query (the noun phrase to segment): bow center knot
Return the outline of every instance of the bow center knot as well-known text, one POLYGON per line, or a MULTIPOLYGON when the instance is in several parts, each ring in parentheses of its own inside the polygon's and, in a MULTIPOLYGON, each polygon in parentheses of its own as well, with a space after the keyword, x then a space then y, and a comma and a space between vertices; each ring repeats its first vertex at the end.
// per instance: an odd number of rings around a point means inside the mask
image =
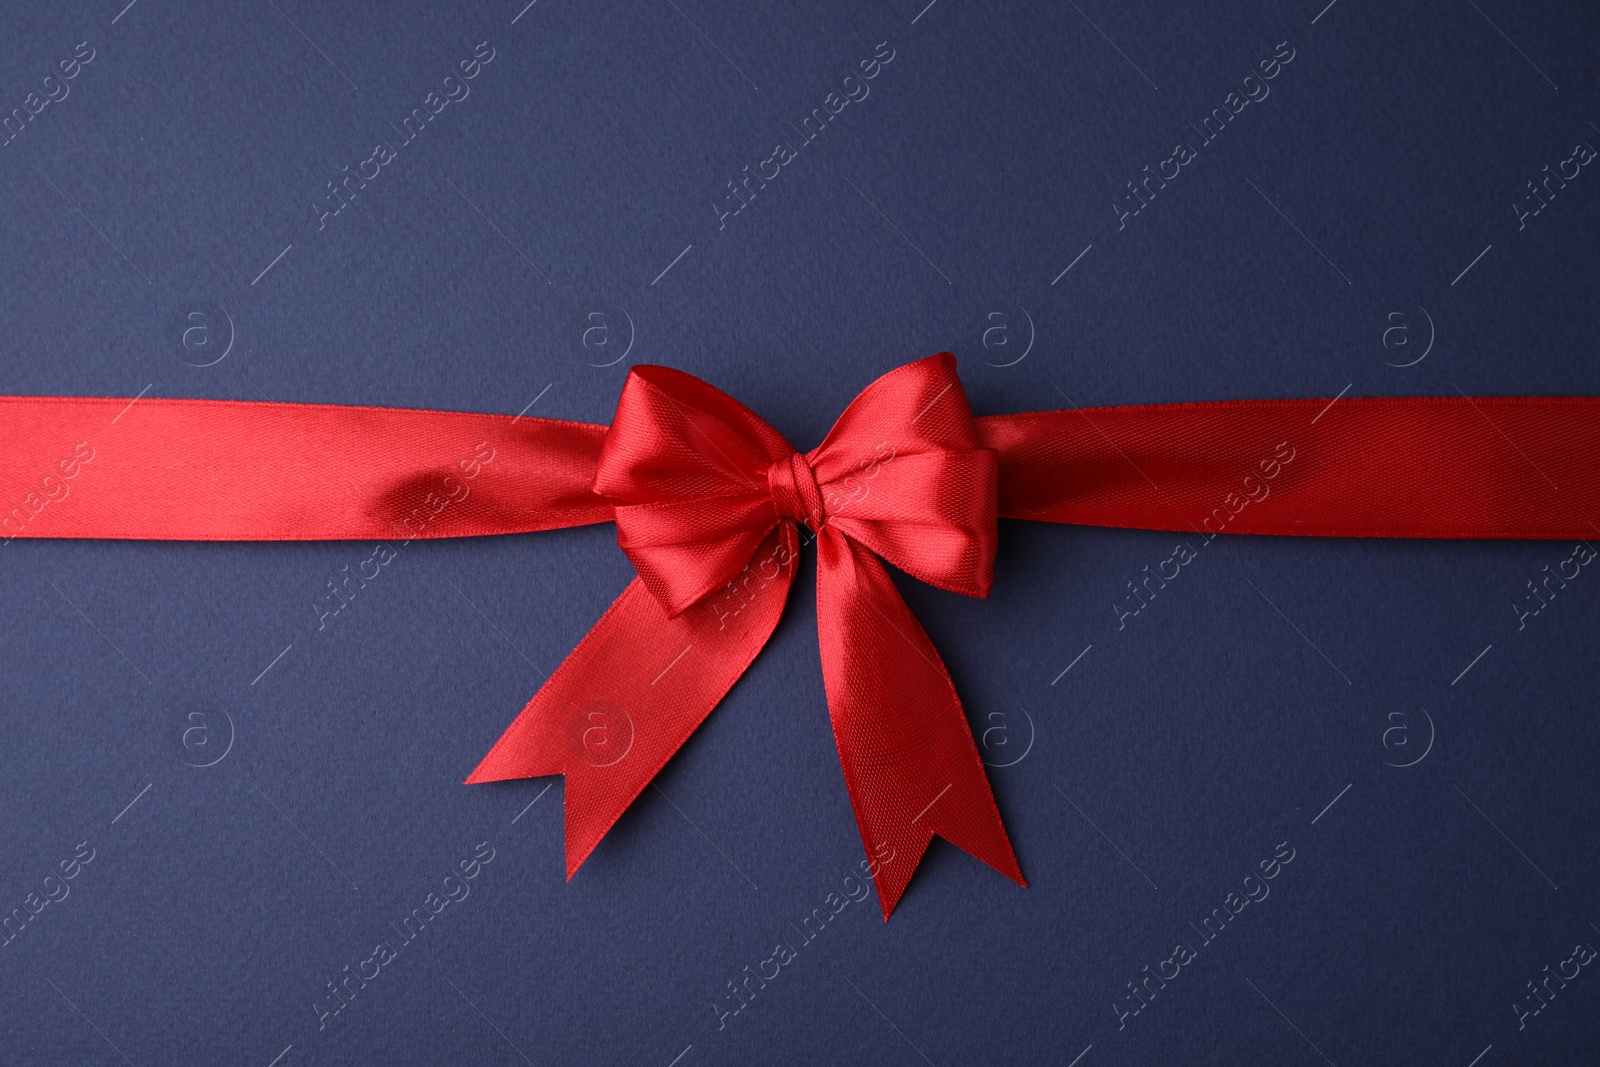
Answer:
POLYGON ((823 502, 823 496, 814 471, 804 455, 796 452, 772 464, 767 473, 769 488, 775 509, 781 517, 808 524, 814 530, 819 530, 826 519, 823 502))

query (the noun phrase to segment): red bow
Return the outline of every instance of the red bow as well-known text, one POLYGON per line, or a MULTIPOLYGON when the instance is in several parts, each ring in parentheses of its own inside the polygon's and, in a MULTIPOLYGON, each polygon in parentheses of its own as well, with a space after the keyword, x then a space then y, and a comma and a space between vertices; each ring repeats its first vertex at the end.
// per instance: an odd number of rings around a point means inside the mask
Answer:
POLYGON ((972 596, 988 596, 997 541, 997 457, 982 445, 951 355, 943 354, 897 368, 870 385, 850 405, 818 448, 803 456, 748 408, 699 379, 664 367, 633 368, 599 457, 594 490, 613 500, 619 541, 640 574, 512 724, 467 782, 565 774, 568 877, 740 676, 772 635, 794 576, 799 522, 816 530, 819 566, 817 601, 823 673, 835 739, 864 846, 911 858, 878 874, 878 891, 887 918, 935 833, 1024 885, 952 682, 936 650, 899 595, 877 555, 931 585, 972 596))

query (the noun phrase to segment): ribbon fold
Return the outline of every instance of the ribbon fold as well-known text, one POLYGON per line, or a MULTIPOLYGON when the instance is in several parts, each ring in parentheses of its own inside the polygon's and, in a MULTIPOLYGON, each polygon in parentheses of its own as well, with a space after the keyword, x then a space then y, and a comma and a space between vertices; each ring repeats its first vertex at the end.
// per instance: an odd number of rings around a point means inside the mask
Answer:
POLYGON ((863 390, 816 449, 802 455, 756 414, 700 379, 660 366, 631 369, 612 426, 495 415, 263 402, 0 397, 0 526, 0 540, 41 537, 200 540, 410 539, 516 533, 610 521, 638 576, 552 675, 466 780, 472 783, 563 773, 568 878, 757 657, 778 624, 796 573, 802 523, 816 533, 819 647, 831 723, 859 832, 869 854, 886 845, 912 861, 881 870, 877 885, 886 921, 935 834, 1025 886, 949 673, 879 559, 930 585, 977 598, 990 593, 1000 517, 1186 532, 1405 537, 1587 538, 1600 532, 1600 398, 1446 398, 1291 400, 1077 409, 973 418, 951 354, 945 353, 893 369, 863 390))

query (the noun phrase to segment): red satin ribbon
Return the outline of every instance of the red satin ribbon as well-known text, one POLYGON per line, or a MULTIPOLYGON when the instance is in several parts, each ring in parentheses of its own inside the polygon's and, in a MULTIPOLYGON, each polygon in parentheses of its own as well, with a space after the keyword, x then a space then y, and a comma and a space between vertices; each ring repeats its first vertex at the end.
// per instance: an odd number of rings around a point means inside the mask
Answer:
POLYGON ((1023 881, 958 700, 942 661, 878 560, 951 592, 988 595, 1000 517, 1195 532, 1363 536, 1584 538, 1600 532, 1600 398, 1445 398, 1300 400, 1081 409, 972 418, 951 357, 944 353, 888 372, 854 400, 820 447, 803 455, 740 403, 692 376, 656 366, 632 369, 611 426, 493 415, 251 402, 0 397, 0 536, 205 540, 288 540, 444 537, 524 532, 616 520, 620 545, 640 573, 494 745, 468 782, 564 773, 568 877, 748 667, 775 629, 795 573, 799 521, 817 530, 819 639, 830 717, 859 829, 869 853, 885 845, 912 861, 883 868, 877 882, 886 920, 935 833, 1019 882, 1023 881))

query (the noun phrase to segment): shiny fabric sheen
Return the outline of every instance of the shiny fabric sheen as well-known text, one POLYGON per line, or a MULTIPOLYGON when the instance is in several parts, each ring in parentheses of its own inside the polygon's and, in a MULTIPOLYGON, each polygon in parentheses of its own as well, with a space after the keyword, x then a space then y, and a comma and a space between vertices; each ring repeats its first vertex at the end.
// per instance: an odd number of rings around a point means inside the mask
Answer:
POLYGON ((907 857, 878 873, 885 920, 936 833, 1021 883, 1022 878, 948 672, 879 560, 940 588, 981 598, 992 586, 998 517, 1197 533, 1581 539, 1600 534, 1600 398, 1333 398, 1076 409, 973 418, 949 353, 890 370, 856 397, 819 447, 803 455, 749 409, 701 380, 664 367, 633 367, 611 426, 497 415, 262 402, 0 397, 0 542, 36 537, 195 540, 398 540, 527 532, 610 521, 639 574, 495 744, 468 782, 564 773, 569 877, 759 654, 780 619, 798 562, 800 522, 817 531, 819 647, 835 741, 866 851, 907 857))

